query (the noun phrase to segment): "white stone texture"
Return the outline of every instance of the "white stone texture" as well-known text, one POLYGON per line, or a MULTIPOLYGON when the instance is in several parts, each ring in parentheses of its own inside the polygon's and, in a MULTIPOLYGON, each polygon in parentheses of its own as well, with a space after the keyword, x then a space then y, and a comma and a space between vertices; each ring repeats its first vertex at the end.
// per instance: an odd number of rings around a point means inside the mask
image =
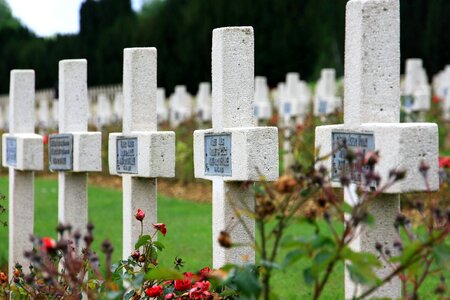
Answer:
POLYGON ((321 76, 317 83, 316 88, 314 99, 314 116, 326 116, 333 113, 337 109, 339 109, 340 98, 336 96, 336 77, 334 69, 321 69, 321 76))
POLYGON ((103 93, 100 93, 97 98, 97 114, 96 119, 97 127, 100 128, 110 124, 113 118, 111 103, 107 95, 103 93))
POLYGON ((166 104, 166 100, 165 89, 163 88, 158 88, 157 91, 157 114, 158 124, 162 123, 167 121, 169 117, 169 112, 166 104))
POLYGON ((192 117, 193 109, 192 97, 187 91, 186 86, 182 85, 176 85, 174 94, 170 98, 169 107, 170 105, 170 124, 172 128, 178 127, 182 122, 186 121, 192 117))
POLYGON ((175 177, 175 132, 133 132, 128 134, 113 133, 109 135, 109 143, 110 147, 109 152, 109 158, 110 174, 119 175, 117 171, 117 157, 116 146, 118 137, 136 137, 138 140, 138 154, 137 158, 138 174, 131 174, 131 176, 138 177, 156 178, 159 177, 175 177))
POLYGON ((45 97, 43 97, 39 99, 38 104, 38 120, 37 125, 42 128, 48 128, 49 124, 51 123, 50 116, 49 103, 49 99, 45 97))
MULTIPOLYGON (((275 142, 278 138, 278 131, 276 127, 243 127, 239 128, 229 128, 225 129, 220 133, 230 133, 232 137, 231 153, 232 161, 232 176, 226 176, 222 177, 224 181, 260 181, 263 179, 269 181, 273 181, 277 179, 279 175, 278 166, 278 146, 275 142)), ((212 177, 205 175, 205 158, 204 151, 205 147, 204 143, 205 135, 214 131, 210 129, 208 130, 196 130, 194 133, 194 149, 195 177, 212 180, 212 177)))
MULTIPOLYGON (((254 40, 252 27, 226 27, 213 30, 212 65, 212 117, 213 127, 210 131, 194 131, 194 164, 196 177, 204 175, 204 158, 205 152, 203 135, 207 132, 220 133, 231 133, 232 145, 232 177, 236 175, 247 177, 252 177, 250 167, 265 161, 266 165, 256 166, 263 169, 272 170, 278 170, 278 143, 276 138, 269 140, 278 129, 267 127, 257 127, 253 109, 254 89, 254 40), (252 156, 250 152, 258 151, 247 147, 263 142, 259 138, 272 145, 259 149, 262 153, 271 154, 274 148, 274 157, 260 157, 256 155, 252 156), (242 166, 235 166, 236 154, 242 166), (272 160, 275 165, 269 165, 272 160)), ((212 178, 213 184, 213 267, 218 268, 227 263, 241 264, 255 261, 255 253, 252 247, 255 231, 255 225, 254 220, 246 216, 238 216, 237 212, 243 209, 253 211, 255 206, 255 201, 253 193, 250 188, 243 188, 240 182, 228 182, 225 177, 216 176, 212 178), (245 246, 226 249, 220 246, 217 240, 220 234, 224 230, 230 233, 233 242, 245 246)))
POLYGON ((199 88, 198 92, 196 96, 196 106, 195 113, 197 117, 197 118, 200 122, 204 122, 211 121, 212 112, 211 109, 212 102, 211 95, 211 86, 209 82, 203 82, 199 84, 199 88))
POLYGON ((6 157, 6 145, 5 140, 7 136, 16 137, 17 144, 16 155, 17 167, 9 167, 9 215, 8 219, 9 235, 9 248, 8 268, 9 276, 11 279, 15 263, 19 263, 25 268, 29 267, 29 262, 23 256, 24 251, 28 251, 32 250, 32 244, 28 237, 34 233, 34 174, 33 170, 41 170, 43 162, 43 150, 42 137, 34 134, 35 116, 35 75, 33 70, 12 70, 10 77, 9 125, 10 133, 3 136, 2 150, 3 154, 3 165, 5 165, 6 157), (34 158, 37 162, 29 162, 30 157, 29 153, 33 150, 37 151, 34 158))
POLYGON ((428 83, 428 80, 425 69, 423 67, 423 63, 422 59, 406 59, 406 70, 404 86, 403 94, 406 96, 411 96, 414 100, 412 107, 409 108, 405 107, 405 111, 408 113, 412 111, 428 111, 431 106, 431 88, 428 83))
MULTIPOLYGON (((398 168, 406 170, 406 179, 396 184, 369 206, 376 219, 376 228, 361 228, 359 238, 353 241, 351 246, 355 251, 377 253, 374 246, 377 241, 392 244, 396 233, 392 224, 399 211, 399 194, 404 192, 425 191, 426 187, 418 168, 422 160, 429 164, 428 180, 431 190, 438 189, 438 178, 437 174, 438 152, 437 125, 426 123, 399 123, 400 109, 400 44, 400 23, 399 0, 352 0, 347 3, 346 26, 344 125, 321 126, 316 128, 316 148, 320 149, 319 156, 331 153, 331 134, 333 130, 374 133, 375 148, 380 154, 380 161, 376 168, 385 182, 388 170, 398 168)), ((374 293, 372 297, 401 298, 401 285, 399 279, 394 279, 390 283, 374 293)), ((345 287, 347 300, 361 292, 365 288, 352 282, 346 273, 345 287)), ((386 275, 388 267, 377 269, 377 274, 381 277, 386 275)), ((331 160, 325 160, 325 164, 331 169, 331 160)), ((346 193, 345 200, 351 202, 346 193)))
POLYGON ((123 117, 123 112, 124 108, 123 101, 123 96, 121 92, 117 92, 115 95, 113 103, 113 120, 116 122, 121 121, 123 117))
POLYGON ((82 234, 86 232, 86 227, 88 219, 87 175, 86 171, 97 171, 101 170, 101 134, 97 132, 87 133, 88 119, 88 108, 89 104, 87 90, 87 61, 84 59, 75 59, 73 60, 63 60, 59 62, 59 133, 68 133, 73 134, 73 172, 59 172, 58 177, 59 181, 58 188, 58 222, 65 224, 71 224, 74 231, 78 231, 82 234))
POLYGON ((109 138, 109 168, 111 174, 117 174, 117 148, 117 137, 138 137, 138 174, 122 174, 123 198, 123 258, 127 259, 131 253, 141 233, 140 224, 134 217, 138 208, 143 210, 146 215, 144 222, 144 234, 152 234, 154 230, 152 224, 157 222, 157 177, 173 177, 175 165, 175 134, 171 132, 157 132, 157 48, 126 48, 124 52, 123 83, 124 106, 123 125, 123 133, 110 133, 109 138))
POLYGON ((43 162, 43 140, 42 136, 32 133, 21 133, 15 134, 11 133, 9 134, 3 134, 2 139, 2 165, 5 167, 12 167, 17 170, 26 171, 38 171, 43 170, 44 163, 43 162), (16 138, 16 163, 14 166, 7 163, 6 156, 6 138, 16 138))
POLYGON ((271 104, 269 98, 269 88, 267 84, 267 80, 266 77, 260 76, 256 76, 255 79, 254 105, 254 109, 255 115, 258 120, 267 120, 271 118, 272 114, 272 109, 271 104))
POLYGON ((400 92, 400 50, 399 45, 400 41, 399 22, 398 0, 356 0, 348 2, 346 17, 345 59, 344 123, 348 126, 355 127, 362 123, 395 123, 399 122, 400 92))

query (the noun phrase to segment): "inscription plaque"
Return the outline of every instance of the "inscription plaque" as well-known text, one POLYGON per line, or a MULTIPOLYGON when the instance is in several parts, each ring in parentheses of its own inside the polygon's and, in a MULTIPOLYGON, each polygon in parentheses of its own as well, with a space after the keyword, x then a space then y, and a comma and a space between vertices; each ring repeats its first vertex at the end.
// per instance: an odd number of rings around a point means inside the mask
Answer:
POLYGON ((412 109, 414 105, 414 97, 410 95, 406 96, 404 96, 404 107, 407 109, 412 109))
POLYGON ((291 113, 291 104, 290 102, 286 102, 285 104, 284 102, 284 106, 283 110, 285 115, 290 115, 291 113))
POLYGON ((9 166, 15 167, 17 163, 17 142, 16 138, 12 137, 7 137, 6 140, 6 161, 9 166))
MULTIPOLYGON (((355 182, 361 182, 361 175, 357 169, 353 166, 351 167, 346 157, 348 149, 355 150, 360 149, 365 157, 366 152, 375 150, 375 142, 373 133, 342 132, 338 131, 332 131, 332 149, 333 153, 332 158, 332 175, 331 180, 335 182, 340 182, 341 174, 347 174, 351 176, 351 180, 355 182), (351 172, 352 168, 354 172, 351 172)), ((367 167, 366 165, 362 171, 368 171, 367 167)))
POLYGON ((256 105, 254 108, 254 115, 257 117, 259 117, 259 109, 256 105))
POLYGON ((205 175, 214 176, 232 176, 232 172, 231 141, 231 134, 224 134, 207 134, 204 141, 205 147, 205 175))
POLYGON ((48 151, 49 155, 49 169, 52 171, 69 171, 73 169, 73 134, 50 134, 49 137, 49 143, 48 141, 49 149, 48 151))
POLYGON ((138 148, 138 137, 123 137, 121 138, 117 138, 116 151, 117 149, 117 172, 120 173, 137 174, 138 172, 137 160, 138 148))
POLYGON ((327 110, 327 101, 326 101, 323 99, 319 98, 318 112, 321 114, 326 114, 327 110))

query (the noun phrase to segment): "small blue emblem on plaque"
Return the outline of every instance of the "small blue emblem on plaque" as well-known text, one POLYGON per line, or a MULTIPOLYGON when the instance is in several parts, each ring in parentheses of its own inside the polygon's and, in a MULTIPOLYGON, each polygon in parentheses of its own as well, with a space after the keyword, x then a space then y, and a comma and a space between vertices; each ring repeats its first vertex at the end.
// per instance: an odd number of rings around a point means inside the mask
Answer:
POLYGON ((116 149, 117 151, 117 173, 122 174, 120 173, 137 174, 138 172, 137 158, 138 156, 138 137, 122 137, 117 139, 116 149))
POLYGON ((16 166, 17 162, 17 142, 16 138, 12 137, 7 137, 6 140, 6 161, 9 166, 14 167, 16 166))

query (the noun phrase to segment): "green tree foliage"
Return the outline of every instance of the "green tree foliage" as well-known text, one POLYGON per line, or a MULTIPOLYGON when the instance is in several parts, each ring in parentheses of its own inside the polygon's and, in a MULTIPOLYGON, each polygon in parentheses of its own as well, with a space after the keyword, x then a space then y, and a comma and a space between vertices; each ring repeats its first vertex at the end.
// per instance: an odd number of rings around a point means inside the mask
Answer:
MULTIPOLYGON (((302 79, 316 80, 322 67, 335 67, 339 76, 343 74, 345 0, 147 0, 140 13, 133 12, 130 0, 84 0, 80 10, 80 33, 75 35, 59 35, 49 38, 38 38, 14 18, 5 0, 0 1, 0 93, 8 92, 9 71, 14 68, 32 68, 36 70, 37 88, 54 87, 57 82, 57 68, 59 60, 69 58, 87 58, 89 62, 88 80, 90 85, 116 83, 121 82, 123 48, 137 46, 154 46, 158 48, 158 84, 171 91, 176 84, 187 84, 190 91, 195 92, 200 81, 210 81, 212 30, 217 27, 226 26, 251 25, 255 31, 255 74, 267 76, 272 87, 282 80, 288 71, 300 72, 302 79)), ((434 74, 450 61, 450 41, 446 21, 450 19, 450 0, 401 0, 401 33, 402 59, 413 57, 422 57, 429 74, 434 74)))

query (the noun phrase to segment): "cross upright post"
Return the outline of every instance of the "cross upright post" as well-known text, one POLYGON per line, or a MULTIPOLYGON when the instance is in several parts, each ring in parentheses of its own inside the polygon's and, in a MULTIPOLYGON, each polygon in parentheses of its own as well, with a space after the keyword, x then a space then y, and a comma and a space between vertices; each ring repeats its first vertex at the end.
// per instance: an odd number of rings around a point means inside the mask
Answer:
MULTIPOLYGON (((379 151, 380 160, 375 169, 381 176, 381 186, 390 179, 389 173, 393 169, 406 171, 406 177, 388 188, 382 195, 369 204, 369 213, 375 217, 375 226, 370 228, 362 226, 360 232, 350 245, 355 251, 370 252, 380 256, 374 245, 378 242, 396 254, 393 244, 398 237, 393 223, 400 210, 400 193, 426 191, 427 187, 419 168, 421 160, 430 165, 428 173, 428 185, 431 190, 438 190, 438 146, 437 125, 429 123, 399 123, 400 119, 400 23, 399 0, 352 0, 347 3, 346 19, 344 124, 338 125, 321 126, 316 128, 316 147, 319 151, 319 156, 335 153, 323 162, 330 171, 331 181, 335 187, 340 187, 340 177, 349 164, 340 154, 332 151, 346 151, 339 148, 339 140, 358 140, 356 145, 347 144, 347 148, 364 151, 379 151)), ((401 283, 397 277, 371 295, 382 298, 401 298, 401 283)), ((361 293, 365 287, 354 283, 346 272, 345 289, 346 300, 361 293)), ((387 265, 376 270, 378 276, 383 278, 392 271, 387 265)), ((345 192, 345 201, 352 203, 345 192)))
POLYGON ((212 129, 204 130, 195 130, 194 135, 194 155, 195 177, 213 180, 213 267, 218 268, 227 263, 243 264, 247 262, 251 263, 255 261, 255 255, 252 245, 254 241, 255 225, 254 220, 239 213, 243 210, 255 210, 255 199, 251 189, 242 187, 242 181, 276 180, 278 176, 278 131, 276 127, 256 127, 257 122, 253 111, 254 75, 254 36, 252 27, 226 27, 213 30, 212 63, 212 129), (244 247, 222 248, 217 240, 222 230, 230 233, 233 243, 248 245, 244 247))
POLYGON ((134 217, 138 208, 145 212, 144 232, 149 233, 152 229, 152 224, 157 222, 157 177, 173 177, 175 172, 175 132, 157 132, 157 52, 156 48, 126 48, 124 52, 123 79, 123 99, 124 103, 123 124, 123 133, 110 133, 109 138, 109 168, 111 174, 122 176, 123 196, 123 259, 128 258, 140 234, 140 225, 134 217))
POLYGON ((87 79, 87 61, 83 59, 71 59, 59 61, 59 98, 58 103, 59 115, 58 120, 60 133, 49 135, 49 167, 51 171, 58 171, 58 219, 61 224, 71 224, 72 230, 84 234, 88 220, 87 173, 101 171, 101 132, 88 132, 88 106, 87 79))
POLYGON ((25 268, 29 265, 23 255, 25 251, 32 250, 33 246, 29 238, 34 232, 34 171, 43 170, 43 141, 42 136, 35 134, 35 75, 34 70, 11 70, 10 84, 9 123, 10 133, 2 135, 2 165, 9 168, 9 260, 8 271, 11 279, 16 262, 20 264, 25 268))

